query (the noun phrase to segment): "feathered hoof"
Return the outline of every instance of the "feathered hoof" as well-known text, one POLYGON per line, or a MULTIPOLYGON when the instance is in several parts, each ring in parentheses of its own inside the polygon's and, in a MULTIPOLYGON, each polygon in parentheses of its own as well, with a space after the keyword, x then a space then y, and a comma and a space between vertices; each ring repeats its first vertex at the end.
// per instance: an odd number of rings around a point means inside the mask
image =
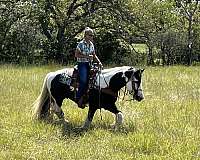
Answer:
POLYGON ((115 124, 111 124, 110 127, 111 129, 115 130, 117 127, 117 125, 115 124))
POLYGON ((110 126, 111 130, 116 130, 114 131, 119 130, 124 127, 123 126, 122 124, 111 124, 110 126))
POLYGON ((68 119, 64 119, 64 121, 65 123, 69 123, 69 120, 68 119))
POLYGON ((82 133, 85 132, 89 129, 85 127, 80 126, 82 127, 77 127, 73 129, 75 133, 80 134, 78 133, 82 133))

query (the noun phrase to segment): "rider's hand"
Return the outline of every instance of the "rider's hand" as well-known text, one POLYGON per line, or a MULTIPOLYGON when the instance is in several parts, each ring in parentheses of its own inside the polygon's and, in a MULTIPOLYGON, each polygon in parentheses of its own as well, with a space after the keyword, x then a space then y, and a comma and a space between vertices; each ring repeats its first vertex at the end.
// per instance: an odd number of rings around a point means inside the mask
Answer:
POLYGON ((99 62, 99 66, 102 70, 103 68, 103 66, 101 62, 99 62))
POLYGON ((93 55, 89 55, 90 62, 91 61, 93 61, 93 55))

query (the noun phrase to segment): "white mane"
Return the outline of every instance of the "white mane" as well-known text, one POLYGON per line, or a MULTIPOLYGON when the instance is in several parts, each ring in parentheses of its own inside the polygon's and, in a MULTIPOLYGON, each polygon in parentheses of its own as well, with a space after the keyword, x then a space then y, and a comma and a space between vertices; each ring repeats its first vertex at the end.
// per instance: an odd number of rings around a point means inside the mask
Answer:
POLYGON ((98 76, 97 77, 96 85, 99 86, 101 87, 99 88, 104 88, 108 87, 110 80, 112 76, 119 72, 124 72, 130 69, 132 67, 128 66, 123 66, 121 67, 116 67, 102 70, 101 74, 98 76), (99 79, 100 77, 100 81, 99 79))

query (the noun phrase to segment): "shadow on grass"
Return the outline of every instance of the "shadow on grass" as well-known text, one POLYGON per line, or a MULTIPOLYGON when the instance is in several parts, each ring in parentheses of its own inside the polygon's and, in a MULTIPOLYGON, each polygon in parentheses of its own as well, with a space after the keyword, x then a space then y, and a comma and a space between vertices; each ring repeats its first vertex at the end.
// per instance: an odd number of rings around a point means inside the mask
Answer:
POLYGON ((92 126, 92 129, 99 129, 106 130, 113 133, 114 134, 127 134, 136 132, 136 127, 132 125, 128 125, 124 124, 116 127, 114 127, 111 125, 105 122, 103 123, 96 123, 95 126, 92 126))
POLYGON ((57 127, 61 128, 61 135, 64 137, 79 137, 94 131, 99 130, 104 130, 110 132, 114 134, 123 134, 127 135, 127 134, 136 132, 136 128, 132 123, 128 124, 125 124, 120 126, 114 127, 109 124, 107 123, 109 122, 102 122, 102 121, 94 123, 87 129, 84 129, 80 127, 77 127, 77 124, 75 124, 68 122, 60 120, 56 120, 54 121, 45 121, 45 123, 52 125, 59 126, 57 127))
POLYGON ((46 123, 57 126, 60 128, 61 128, 61 134, 62 136, 73 137, 77 137, 82 136, 85 132, 89 131, 80 127, 75 127, 78 125, 76 124, 72 124, 72 123, 61 120, 56 120, 54 121, 48 121, 44 122, 46 123))
POLYGON ((132 126, 124 125, 123 125, 116 127, 113 128, 113 127, 105 122, 106 123, 97 123, 93 124, 87 129, 85 129, 78 127, 75 126, 70 123, 66 123, 66 122, 62 124, 62 135, 65 136, 77 136, 75 137, 80 136, 82 136, 84 134, 89 134, 91 132, 98 130, 104 130, 108 132, 110 132, 114 134, 120 134, 127 135, 127 134, 136 132, 136 127, 131 125, 132 126))
POLYGON ((67 122, 64 122, 62 125, 62 134, 63 136, 74 137, 82 136, 86 131, 87 133, 87 130, 80 127, 77 127, 71 123, 67 122))

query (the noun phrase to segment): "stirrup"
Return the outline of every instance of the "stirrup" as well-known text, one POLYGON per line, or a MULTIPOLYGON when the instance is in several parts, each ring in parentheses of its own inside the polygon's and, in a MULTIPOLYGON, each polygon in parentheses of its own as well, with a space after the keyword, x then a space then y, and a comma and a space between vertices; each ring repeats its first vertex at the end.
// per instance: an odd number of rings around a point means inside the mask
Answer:
POLYGON ((85 109, 84 108, 86 107, 84 103, 83 105, 83 97, 81 97, 81 98, 76 100, 76 102, 79 108, 85 109))

